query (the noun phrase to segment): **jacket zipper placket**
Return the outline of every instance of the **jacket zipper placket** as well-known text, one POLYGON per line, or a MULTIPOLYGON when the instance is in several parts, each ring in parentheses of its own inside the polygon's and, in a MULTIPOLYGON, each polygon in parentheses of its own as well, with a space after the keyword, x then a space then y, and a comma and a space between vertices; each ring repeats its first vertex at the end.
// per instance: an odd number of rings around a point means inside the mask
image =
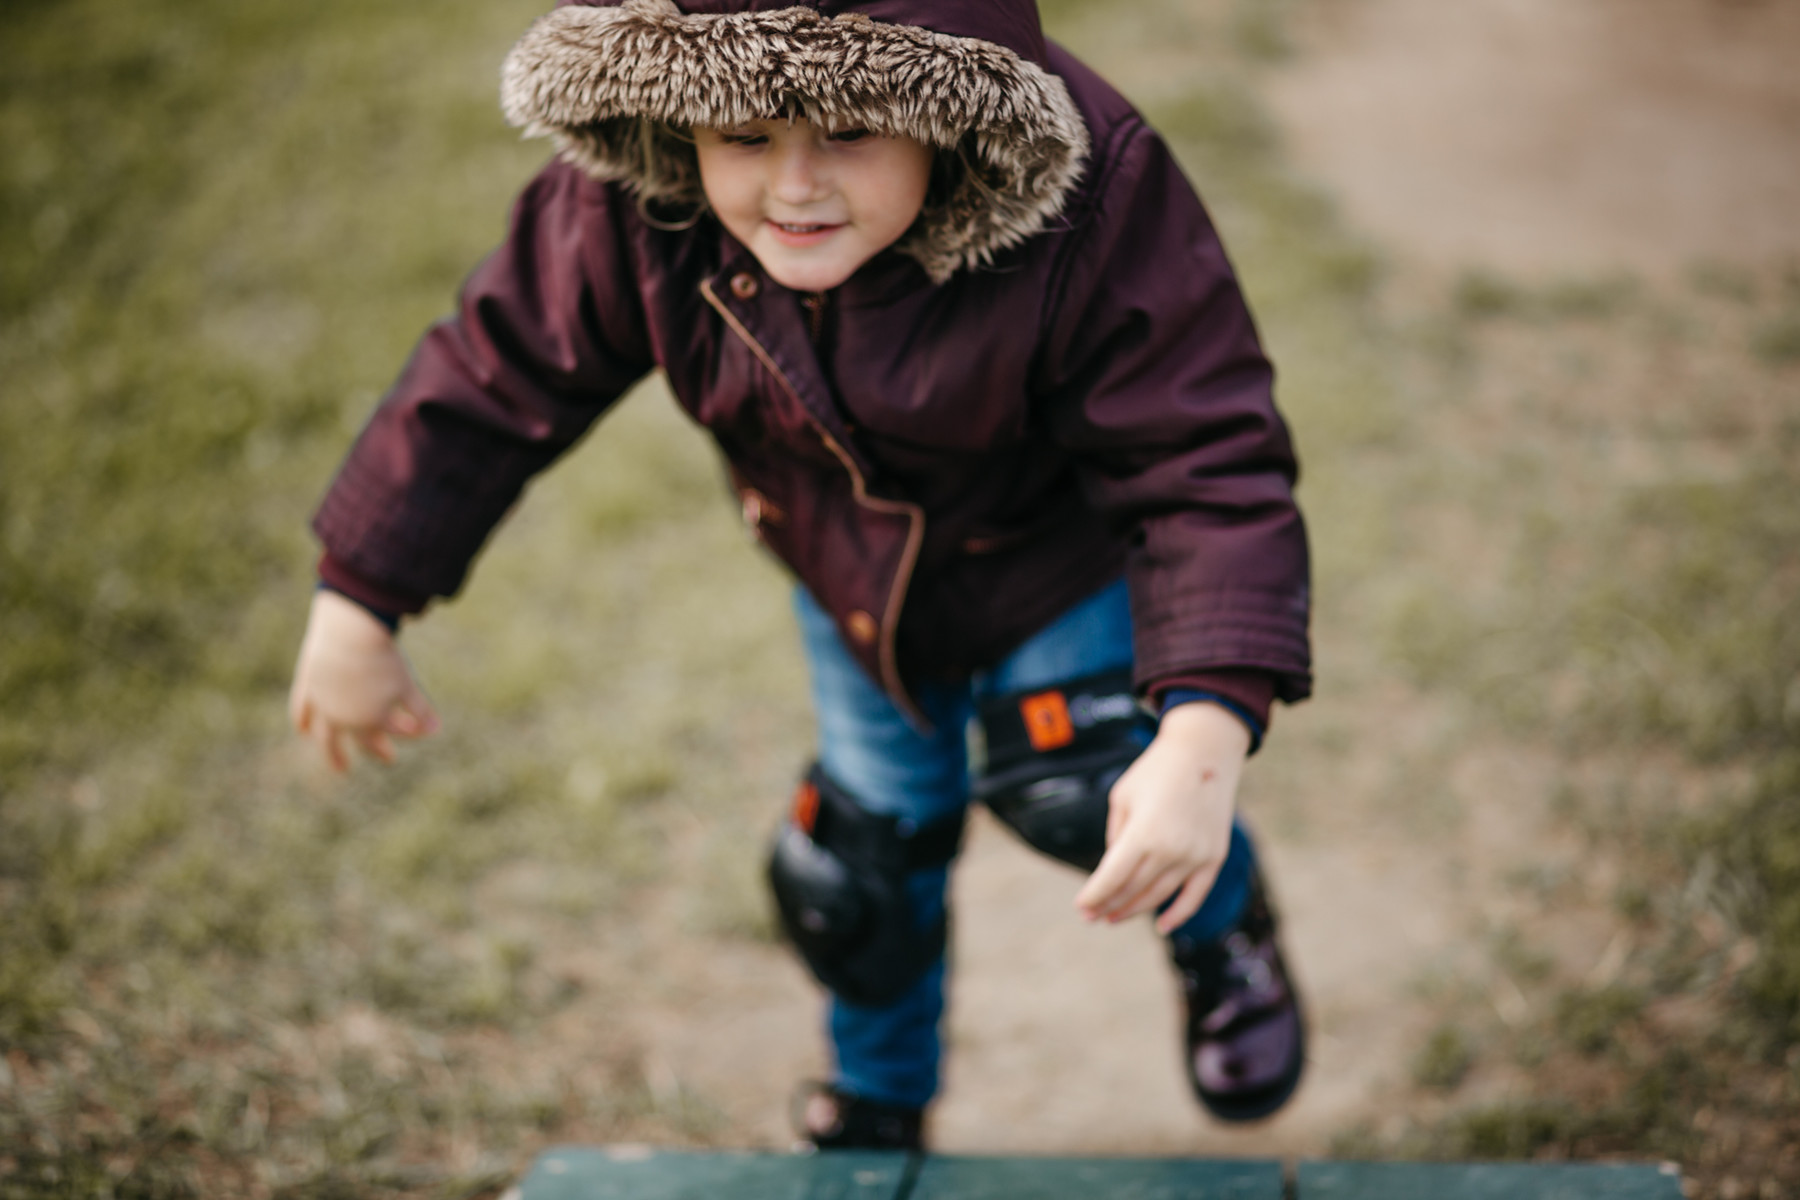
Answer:
POLYGON ((822 336, 828 301, 826 293, 806 293, 801 299, 801 303, 808 315, 809 337, 815 347, 819 345, 822 336))
MULTIPOLYGON (((864 475, 853 458, 802 400, 796 387, 747 327, 723 304, 707 279, 699 284, 703 296, 792 398, 828 450, 836 457, 852 479, 854 501, 867 509, 889 515, 905 515, 909 522, 908 536, 880 623, 878 657, 884 687, 910 721, 927 730, 932 725, 908 694, 898 670, 896 641, 899 616, 924 537, 924 510, 916 504, 879 498, 869 493, 864 475)), ((815 341, 823 322, 824 305, 822 295, 816 305, 807 305, 810 327, 815 341)))

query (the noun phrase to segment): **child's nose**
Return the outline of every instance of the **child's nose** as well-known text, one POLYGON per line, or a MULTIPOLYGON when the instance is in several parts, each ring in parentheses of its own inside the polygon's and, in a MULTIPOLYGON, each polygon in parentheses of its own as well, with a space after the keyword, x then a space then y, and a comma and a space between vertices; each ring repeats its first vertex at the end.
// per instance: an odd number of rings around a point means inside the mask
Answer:
POLYGON ((804 204, 819 198, 825 190, 822 166, 814 148, 804 140, 796 139, 789 144, 780 148, 774 156, 771 189, 777 199, 787 204, 804 204))

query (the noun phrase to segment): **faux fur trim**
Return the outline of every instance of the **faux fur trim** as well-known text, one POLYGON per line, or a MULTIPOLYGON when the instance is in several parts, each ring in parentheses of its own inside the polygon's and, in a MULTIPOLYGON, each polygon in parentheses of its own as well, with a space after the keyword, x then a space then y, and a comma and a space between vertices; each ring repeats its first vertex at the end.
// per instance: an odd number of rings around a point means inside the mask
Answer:
POLYGON ((962 151, 969 169, 953 196, 929 206, 899 249, 915 258, 935 283, 961 268, 989 264, 996 253, 1041 231, 1061 210, 1088 150, 1088 132, 1062 80, 1002 46, 848 14, 829 19, 808 8, 716 15, 684 15, 672 0, 626 0, 616 7, 561 7, 539 19, 510 53, 503 70, 502 103, 508 120, 531 136, 551 136, 565 158, 597 178, 623 181, 648 200, 695 206, 704 203, 692 150, 663 128, 729 127, 791 110, 830 125, 912 137, 944 151, 962 151))

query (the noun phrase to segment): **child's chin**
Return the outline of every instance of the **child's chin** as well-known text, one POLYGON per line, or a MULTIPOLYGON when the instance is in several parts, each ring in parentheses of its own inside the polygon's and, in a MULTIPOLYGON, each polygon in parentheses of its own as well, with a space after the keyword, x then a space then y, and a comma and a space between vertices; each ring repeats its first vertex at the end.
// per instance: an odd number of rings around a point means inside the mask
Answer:
POLYGON ((873 255, 859 252, 861 248, 854 245, 823 245, 806 250, 762 243, 750 247, 769 277, 787 289, 800 292, 824 292, 845 283, 873 255))
POLYGON ((860 263, 848 264, 813 263, 799 264, 764 261, 762 265, 771 278, 784 287, 794 291, 807 292, 823 292, 839 286, 852 275, 860 263))

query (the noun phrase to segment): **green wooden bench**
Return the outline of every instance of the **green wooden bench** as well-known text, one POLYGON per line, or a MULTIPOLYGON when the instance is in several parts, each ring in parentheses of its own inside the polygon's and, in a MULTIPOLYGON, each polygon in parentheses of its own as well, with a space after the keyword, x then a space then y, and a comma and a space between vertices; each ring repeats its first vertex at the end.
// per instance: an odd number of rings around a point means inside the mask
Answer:
POLYGON ((691 1152, 630 1147, 562 1148, 544 1152, 518 1189, 520 1200, 1030 1200, 1073 1200, 1078 1197, 1106 1197, 1110 1200, 1682 1200, 1678 1175, 1649 1165, 1301 1163, 1291 1185, 1279 1161, 1106 1158, 1011 1158, 932 1155, 915 1157, 892 1153, 805 1155, 691 1152))
POLYGON ((1567 1164, 1306 1163, 1299 1164, 1296 1194, 1299 1200, 1680 1200, 1683 1195, 1678 1172, 1657 1167, 1567 1164))

